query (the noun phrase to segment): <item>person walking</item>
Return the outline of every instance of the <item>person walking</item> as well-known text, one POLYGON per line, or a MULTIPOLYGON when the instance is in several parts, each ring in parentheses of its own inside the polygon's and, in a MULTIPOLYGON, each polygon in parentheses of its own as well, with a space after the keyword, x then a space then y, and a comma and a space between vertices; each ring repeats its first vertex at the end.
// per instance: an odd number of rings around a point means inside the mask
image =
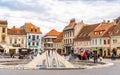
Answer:
POLYGON ((84 60, 86 60, 87 56, 86 52, 84 52, 83 57, 84 60))
POLYGON ((97 53, 95 51, 93 57, 94 61, 94 65, 97 61, 97 53))

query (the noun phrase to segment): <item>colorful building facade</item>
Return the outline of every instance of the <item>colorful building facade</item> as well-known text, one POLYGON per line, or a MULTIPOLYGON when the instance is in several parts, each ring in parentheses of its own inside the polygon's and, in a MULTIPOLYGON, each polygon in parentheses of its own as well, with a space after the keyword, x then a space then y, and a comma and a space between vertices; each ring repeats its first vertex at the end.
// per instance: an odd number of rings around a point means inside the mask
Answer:
POLYGON ((90 37, 91 35, 91 46, 93 51, 96 52, 97 52, 97 54, 105 57, 110 55, 110 37, 108 36, 104 36, 113 25, 114 27, 114 23, 110 22, 112 23, 108 22, 104 22, 100 23, 98 27, 94 29, 95 30, 91 33, 90 37))
POLYGON ((40 31, 40 27, 38 27, 34 25, 31 23, 26 23, 20 28, 25 30, 27 34, 26 47, 26 48, 31 49, 35 52, 41 52, 41 46, 42 32, 40 31))
POLYGON ((12 28, 7 30, 8 38, 8 42, 7 47, 9 47, 9 51, 7 49, 7 53, 10 52, 10 50, 14 50, 15 53, 18 53, 19 49, 24 48, 26 48, 26 36, 27 32, 26 34, 25 30, 19 28, 15 28, 15 26, 12 28))
POLYGON ((117 57, 120 57, 120 20, 119 23, 117 23, 113 30, 111 34, 111 53, 113 53, 114 52, 117 57))
POLYGON ((72 51, 73 54, 74 48, 74 39, 78 34, 78 33, 82 28, 85 24, 84 25, 83 21, 77 23, 76 24, 75 19, 71 19, 68 25, 64 27, 66 28, 63 29, 63 33, 64 47, 65 51, 68 56, 72 51))
POLYGON ((79 56, 79 54, 84 52, 87 51, 91 51, 91 40, 90 35, 93 30, 99 25, 97 24, 93 25, 89 25, 83 26, 83 27, 76 38, 74 40, 74 54, 78 54, 79 56))
POLYGON ((44 43, 44 50, 55 50, 54 46, 53 48, 54 40, 56 40, 58 35, 60 35, 60 32, 59 32, 54 29, 53 29, 47 33, 43 38, 43 43, 44 41, 43 45, 44 43))
POLYGON ((8 25, 7 21, 4 21, 0 20, 0 44, 7 44, 7 23, 8 25))
POLYGON ((53 46, 53 47, 59 54, 64 55, 65 54, 65 50, 62 48, 64 48, 63 37, 63 32, 61 32, 54 41, 53 46))

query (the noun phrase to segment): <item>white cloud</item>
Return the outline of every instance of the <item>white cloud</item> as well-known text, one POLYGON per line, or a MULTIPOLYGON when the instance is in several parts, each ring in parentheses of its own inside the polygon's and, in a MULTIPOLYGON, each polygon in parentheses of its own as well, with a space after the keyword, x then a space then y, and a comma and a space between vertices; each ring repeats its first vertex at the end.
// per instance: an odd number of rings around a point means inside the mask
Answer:
POLYGON ((0 11, 3 11, 0 14, 0 19, 7 19, 10 27, 14 25, 18 26, 22 25, 26 22, 31 22, 36 25, 39 26, 40 26, 41 30, 44 34, 51 30, 51 29, 55 29, 60 31, 64 30, 63 29, 68 23, 71 18, 76 18, 77 20, 78 21, 83 20, 87 23, 95 23, 103 21, 101 20, 106 20, 110 19, 110 20, 118 17, 120 13, 120 9, 119 4, 120 6, 120 1, 104 1, 106 0, 98 1, 91 1, 87 2, 77 0, 75 1, 67 0, 69 1, 61 0, 18 0, 12 4, 10 3, 11 0, 5 0, 8 1, 9 1, 9 3, 6 2, 6 6, 4 3, 0 5, 0 11), (17 2, 18 6, 16 7, 15 8, 17 2))

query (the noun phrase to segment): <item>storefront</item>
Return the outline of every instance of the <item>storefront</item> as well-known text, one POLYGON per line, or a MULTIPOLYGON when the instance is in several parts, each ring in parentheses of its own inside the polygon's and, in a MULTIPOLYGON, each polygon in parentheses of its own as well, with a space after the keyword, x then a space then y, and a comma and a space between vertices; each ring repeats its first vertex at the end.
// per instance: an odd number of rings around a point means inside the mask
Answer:
POLYGON ((97 55, 99 55, 103 56, 103 49, 100 47, 92 47, 92 51, 97 53, 97 55))

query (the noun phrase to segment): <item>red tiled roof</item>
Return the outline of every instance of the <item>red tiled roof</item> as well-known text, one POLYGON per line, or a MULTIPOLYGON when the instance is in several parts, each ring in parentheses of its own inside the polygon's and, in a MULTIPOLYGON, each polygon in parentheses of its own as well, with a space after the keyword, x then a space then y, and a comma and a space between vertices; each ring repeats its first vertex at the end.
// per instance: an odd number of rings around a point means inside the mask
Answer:
POLYGON ((113 33, 112 31, 111 36, 120 36, 120 24, 117 24, 114 28, 113 33))
POLYGON ((66 26, 65 26, 64 30, 70 29, 75 27, 77 23, 75 22, 71 22, 66 26))
POLYGON ((76 40, 80 41, 79 40, 81 41, 86 40, 90 40, 90 33, 100 24, 95 24, 91 25, 87 25, 82 28, 77 37, 75 40, 78 41, 76 40))
POLYGON ((7 30, 8 35, 26 35, 26 34, 25 30, 18 28, 12 28, 7 30))
POLYGON ((98 27, 93 31, 105 31, 106 29, 107 28, 111 26, 112 25, 114 24, 112 23, 102 23, 98 26, 100 27, 98 27))
POLYGON ((94 31, 91 33, 90 37, 93 38, 99 37, 103 37, 103 36, 107 31, 110 27, 114 25, 114 23, 102 23, 97 27, 96 27, 94 31))
POLYGON ((54 41, 55 42, 62 42, 63 36, 63 32, 61 32, 54 41))
POLYGON ((109 28, 107 32, 102 36, 104 37, 108 37, 112 35, 113 31, 116 26, 117 25, 113 25, 113 26, 109 28))
POLYGON ((53 29, 44 36, 57 36, 61 33, 59 32, 54 29, 53 29))
POLYGON ((31 33, 42 34, 41 30, 40 32, 40 27, 37 27, 31 23, 25 23, 26 27, 26 31, 27 33, 31 33))

